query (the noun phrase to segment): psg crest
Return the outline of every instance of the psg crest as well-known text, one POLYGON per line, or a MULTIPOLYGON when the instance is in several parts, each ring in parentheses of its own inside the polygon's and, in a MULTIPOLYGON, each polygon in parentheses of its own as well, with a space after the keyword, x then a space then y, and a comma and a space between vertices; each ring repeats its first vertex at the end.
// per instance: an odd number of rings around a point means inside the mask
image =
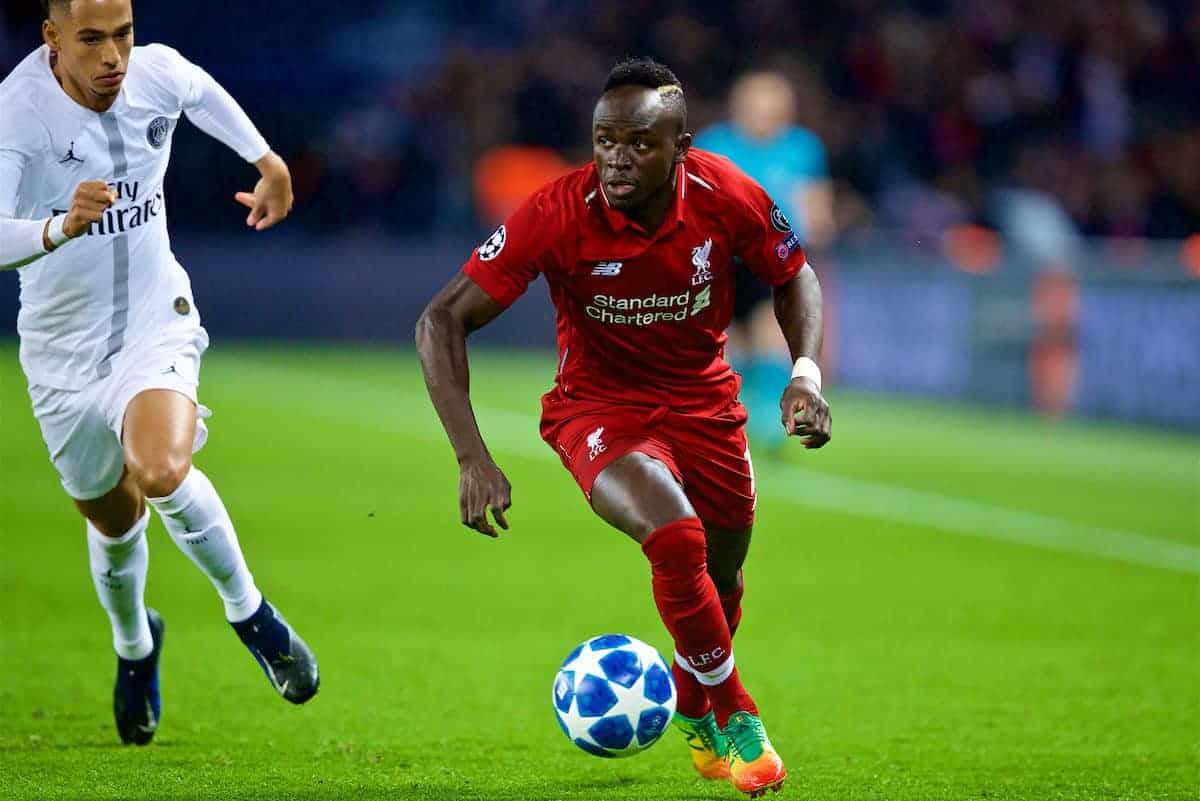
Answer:
POLYGON ((782 211, 777 205, 773 205, 770 215, 771 222, 774 228, 781 232, 786 233, 792 230, 790 223, 782 211))
POLYGON ((170 129, 170 122, 168 118, 161 116, 152 120, 147 129, 147 139, 150 145, 156 149, 160 149, 165 142, 170 129))
POLYGON ((500 254, 504 247, 506 242, 506 230, 503 224, 478 248, 478 254, 481 261, 490 261, 500 254))

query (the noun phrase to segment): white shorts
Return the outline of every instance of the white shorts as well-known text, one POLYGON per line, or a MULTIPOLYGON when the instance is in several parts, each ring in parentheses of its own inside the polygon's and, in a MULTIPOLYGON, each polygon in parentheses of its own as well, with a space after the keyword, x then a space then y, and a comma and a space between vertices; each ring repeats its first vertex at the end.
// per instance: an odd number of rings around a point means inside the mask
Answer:
POLYGON ((118 365, 112 374, 76 391, 31 384, 29 390, 34 412, 53 463, 68 495, 77 500, 91 500, 104 496, 117 485, 124 471, 125 457, 121 439, 125 410, 134 397, 146 390, 165 389, 177 391, 196 403, 197 421, 193 453, 203 447, 208 434, 204 419, 212 413, 197 401, 201 357, 208 344, 207 334, 199 327, 191 338, 123 352, 118 365))

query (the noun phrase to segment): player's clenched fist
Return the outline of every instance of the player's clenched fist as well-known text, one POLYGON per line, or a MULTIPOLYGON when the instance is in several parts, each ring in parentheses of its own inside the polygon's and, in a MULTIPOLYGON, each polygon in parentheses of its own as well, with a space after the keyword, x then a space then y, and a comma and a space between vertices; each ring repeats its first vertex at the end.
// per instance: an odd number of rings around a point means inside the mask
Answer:
POLYGON ((488 519, 486 510, 490 507, 496 523, 503 529, 508 530, 508 525, 504 513, 511 505, 511 486, 501 469, 489 458, 475 462, 466 462, 461 467, 459 488, 460 494, 460 513, 462 523, 488 536, 497 537, 497 532, 488 519))
POLYGON ((75 191, 63 228, 64 233, 72 238, 85 234, 91 224, 101 220, 105 211, 116 202, 116 195, 104 181, 88 181, 80 184, 75 191))
POLYGON ((800 377, 792 380, 785 390, 781 399, 782 423, 789 436, 800 436, 805 448, 820 448, 831 439, 831 417, 829 407, 817 386, 811 379, 800 377))

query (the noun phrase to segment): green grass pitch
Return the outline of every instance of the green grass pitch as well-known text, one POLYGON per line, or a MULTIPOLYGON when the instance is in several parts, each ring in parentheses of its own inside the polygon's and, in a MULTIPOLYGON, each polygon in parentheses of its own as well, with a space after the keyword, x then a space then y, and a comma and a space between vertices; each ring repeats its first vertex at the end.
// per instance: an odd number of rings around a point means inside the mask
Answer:
MULTIPOLYGON (((323 689, 310 705, 295 709, 277 697, 228 627, 210 586, 153 522, 148 598, 169 624, 163 664, 164 717, 154 744, 144 749, 119 746, 109 713, 113 663, 107 623, 89 582, 83 529, 47 461, 11 344, 0 347, 0 668, 0 798, 44 801, 286 799, 702 800, 738 798, 732 787, 699 781, 675 732, 637 759, 606 762, 569 746, 551 716, 550 686, 557 665, 576 642, 603 631, 627 632, 670 650, 650 597, 647 566, 637 548, 591 515, 580 492, 536 433, 538 399, 555 369, 553 356, 475 353, 472 380, 484 433, 515 488, 510 532, 493 542, 457 524, 456 468, 409 352, 217 346, 205 359, 201 399, 215 410, 210 443, 197 460, 224 494, 257 581, 322 658, 323 689)), ((1195 799, 1200 797, 1200 546, 1197 503, 1200 439, 1182 434, 1078 423, 1050 424, 1026 416, 833 392, 834 441, 826 450, 757 458, 761 495, 737 660, 791 773, 781 799, 988 799, 1195 799)))

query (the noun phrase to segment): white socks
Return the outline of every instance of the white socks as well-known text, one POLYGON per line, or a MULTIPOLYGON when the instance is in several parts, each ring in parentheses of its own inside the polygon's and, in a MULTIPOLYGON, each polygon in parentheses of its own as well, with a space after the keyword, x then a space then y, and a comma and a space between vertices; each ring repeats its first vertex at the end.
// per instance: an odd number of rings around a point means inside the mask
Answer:
POLYGON ((120 657, 132 660, 146 658, 154 648, 143 599, 148 565, 148 546, 145 534, 149 518, 148 509, 130 530, 118 538, 106 537, 88 521, 86 525, 90 566, 94 584, 101 604, 111 618, 114 648, 120 657))
POLYGON ((233 525, 217 492, 205 474, 193 466, 185 479, 171 495, 164 498, 148 498, 149 503, 155 507, 172 539, 210 579, 224 603, 227 621, 238 622, 247 619, 259 608, 263 596, 256 586, 244 560, 233 525))

